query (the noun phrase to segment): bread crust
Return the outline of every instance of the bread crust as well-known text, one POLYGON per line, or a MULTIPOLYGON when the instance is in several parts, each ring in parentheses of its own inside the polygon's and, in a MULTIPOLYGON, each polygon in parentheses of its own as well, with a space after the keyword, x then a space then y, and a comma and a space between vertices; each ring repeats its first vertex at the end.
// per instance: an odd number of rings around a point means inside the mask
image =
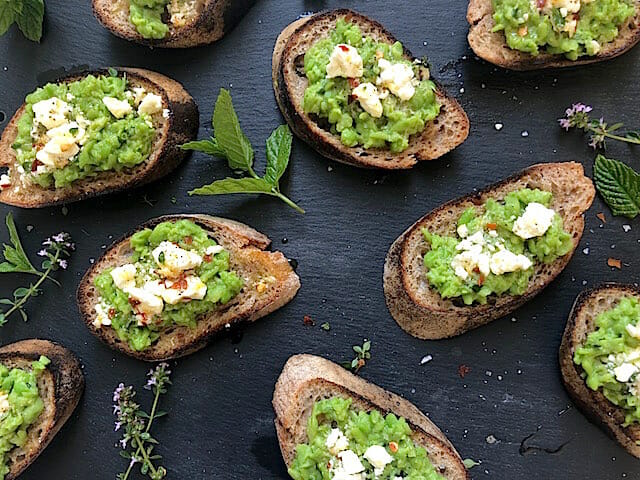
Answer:
POLYGON ((0 363, 11 367, 24 368, 30 368, 31 362, 39 359, 42 354, 51 360, 38 382, 39 392, 46 406, 39 418, 37 423, 32 425, 28 430, 29 439, 25 446, 10 452, 10 471, 5 480, 12 480, 16 478, 41 454, 68 419, 78 404, 84 389, 84 377, 78 360, 72 352, 56 343, 47 340, 29 339, 0 347, 0 363), (37 438, 33 437, 34 429, 40 430, 37 438))
MULTIPOLYGON (((143 86, 148 90, 161 96, 163 100, 163 107, 168 108, 170 114, 156 134, 149 159, 136 167, 120 172, 101 172, 95 176, 76 181, 71 186, 60 189, 46 189, 34 184, 26 186, 14 183, 0 192, 0 202, 24 208, 39 208, 69 203, 141 186, 161 178, 176 168, 186 157, 189 153, 180 149, 179 145, 195 139, 198 131, 199 123, 199 115, 196 103, 181 84, 159 73, 137 68, 116 68, 120 74, 125 74, 133 85, 143 86)), ((18 176, 15 150, 11 147, 17 135, 17 124, 25 108, 23 104, 14 115, 5 129, 0 140, 0 166, 8 167, 12 179, 18 176)), ((109 75, 108 70, 102 69, 72 74, 56 81, 56 83, 80 80, 88 75, 109 75)))
POLYGON ((195 20, 182 27, 169 26, 169 33, 164 39, 146 39, 138 33, 128 19, 128 3, 124 0, 92 0, 92 6, 94 14, 100 23, 118 37, 153 48, 188 48, 202 46, 218 41, 236 25, 254 4, 256 0, 197 0, 198 13, 195 20))
POLYGON ((590 207, 595 195, 593 183, 585 176, 582 165, 574 162, 565 162, 534 165, 517 174, 474 193, 446 203, 427 214, 406 230, 392 245, 387 255, 383 275, 386 302, 392 316, 402 329, 413 336, 424 339, 439 339, 459 335, 508 314, 541 292, 568 264, 582 236, 584 225, 583 213, 590 207), (501 199, 509 192, 527 187, 544 189, 554 194, 552 207, 563 217, 564 227, 572 236, 574 246, 571 252, 548 265, 538 264, 529 286, 522 296, 506 295, 490 296, 487 305, 459 305, 450 300, 442 299, 435 289, 429 287, 423 264, 423 255, 429 249, 420 231, 425 227, 441 235, 455 235, 455 226, 458 218, 466 208, 482 206, 488 198, 501 199))
POLYGON ((559 350, 559 361, 564 385, 574 402, 592 421, 600 426, 614 439, 633 456, 640 458, 640 446, 636 442, 640 441, 640 424, 634 424, 624 428, 625 411, 607 400, 600 390, 595 391, 588 388, 582 376, 583 372, 582 367, 574 363, 573 359, 576 349, 584 343, 589 333, 595 330, 595 319, 601 313, 615 307, 622 297, 629 296, 640 298, 640 290, 637 286, 612 283, 606 283, 592 289, 586 290, 579 294, 570 313, 559 350))
POLYGON ((504 32, 492 32, 494 25, 492 0, 470 0, 467 13, 467 19, 470 26, 468 37, 469 44, 477 56, 491 63, 508 69, 521 71, 548 68, 561 68, 589 64, 603 61, 617 57, 628 51, 640 41, 640 0, 635 0, 636 10, 636 15, 631 19, 620 29, 620 33, 614 41, 607 43, 597 55, 588 57, 582 57, 574 61, 567 59, 564 55, 541 53, 536 56, 516 50, 511 49, 507 46, 504 32))
MULTIPOLYGON (((284 29, 276 41, 272 62, 272 79, 277 102, 286 121, 297 135, 325 157, 351 165, 366 168, 395 169, 407 169, 412 167, 419 161, 436 159, 449 152, 464 142, 469 132, 469 120, 461 106, 436 83, 436 95, 441 105, 441 114, 433 121, 428 123, 422 132, 411 137, 408 150, 395 154, 385 149, 366 149, 359 147, 350 148, 342 144, 338 137, 320 127, 316 122, 305 113, 302 106, 302 98, 308 82, 305 76, 298 73, 297 63, 310 44, 309 37, 314 42, 327 35, 330 29, 334 27, 337 19, 344 18, 359 25, 366 34, 385 42, 394 43, 396 39, 383 25, 356 12, 346 9, 339 9, 301 18, 297 20, 284 29)), ((404 54, 407 59, 414 60, 413 56, 405 47, 404 54)), ((424 73, 429 70, 425 66, 424 73)))
POLYGON ((91 332, 112 348, 138 359, 152 362, 182 357, 201 349, 223 331, 237 324, 255 321, 284 306, 295 296, 300 286, 300 280, 282 253, 266 251, 272 242, 266 236, 245 225, 235 221, 206 215, 171 215, 150 220, 112 245, 105 253, 87 272, 80 283, 77 293, 77 301, 83 320, 91 332), (243 290, 231 301, 198 319, 198 326, 194 328, 175 326, 166 331, 154 345, 141 352, 134 351, 127 343, 120 340, 114 330, 108 327, 97 328, 93 324, 95 308, 99 295, 94 286, 94 279, 106 268, 124 264, 130 251, 129 240, 132 234, 145 228, 152 228, 163 221, 176 221, 186 219, 193 221, 204 229, 231 254, 231 268, 246 280, 243 290), (267 276, 275 277, 275 281, 268 282, 263 292, 256 292, 255 284, 267 276))
POLYGON ((295 355, 288 360, 276 384, 272 401, 275 414, 275 425, 282 454, 287 467, 291 465, 295 457, 296 446, 307 441, 306 426, 314 403, 318 400, 334 396, 339 396, 352 399, 354 408, 366 411, 377 410, 384 415, 392 413, 405 418, 412 430, 412 439, 418 444, 426 448, 430 459, 443 476, 449 480, 466 480, 471 478, 456 450, 440 429, 412 404, 399 396, 368 382, 330 361, 313 355, 295 355))

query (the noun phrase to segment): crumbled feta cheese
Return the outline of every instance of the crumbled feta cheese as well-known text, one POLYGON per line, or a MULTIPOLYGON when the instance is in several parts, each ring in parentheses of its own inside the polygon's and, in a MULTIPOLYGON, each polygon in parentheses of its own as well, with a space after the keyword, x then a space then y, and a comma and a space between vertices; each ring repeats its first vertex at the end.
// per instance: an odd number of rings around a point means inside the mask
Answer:
POLYGON ((150 115, 153 115, 162 111, 162 97, 152 93, 148 93, 143 99, 140 103, 138 107, 138 112, 150 115))
POLYGON ((224 247, 220 245, 212 245, 214 246, 210 246, 205 250, 205 254, 211 256, 215 255, 224 251, 224 247))
POLYGON ((467 237, 469 233, 468 228, 466 224, 464 224, 457 227, 457 231, 458 235, 462 238, 466 238, 467 237))
POLYGON ((378 62, 380 73, 376 82, 378 86, 383 86, 400 99, 404 101, 410 100, 415 95, 415 88, 414 79, 415 75, 413 69, 408 65, 401 63, 397 63, 393 64, 382 57, 378 62))
POLYGON ((332 429, 327 438, 325 444, 327 448, 332 455, 337 456, 339 452, 343 451, 348 449, 349 443, 347 438, 339 428, 332 429))
POLYGON ((110 97, 104 97, 102 100, 105 105, 109 111, 115 118, 120 119, 124 117, 133 111, 132 107, 127 100, 120 100, 116 98, 110 97))
POLYGON ((158 272, 161 275, 168 278, 175 278, 181 275, 183 271, 191 270, 201 265, 203 259, 199 254, 181 248, 175 244, 167 241, 164 241, 152 251, 152 255, 159 267, 158 272))
POLYGON ((455 274, 465 281, 473 271, 478 271, 485 276, 490 273, 489 259, 489 255, 483 252, 485 244, 483 232, 479 231, 459 242, 455 249, 461 252, 452 259, 451 266, 454 270, 455 274))
POLYGON ((135 107, 136 106, 138 106, 143 99, 146 93, 146 91, 144 87, 135 87, 132 89, 133 95, 133 99, 135 107))
POLYGON ((524 255, 519 254, 517 255, 506 249, 495 253, 491 256, 490 263, 491 272, 496 275, 499 275, 520 270, 527 270, 533 265, 531 260, 524 255))
POLYGON ((352 475, 357 474, 366 470, 356 453, 351 450, 344 450, 346 451, 339 452, 338 456, 341 461, 341 470, 348 475, 352 475))
POLYGON ((170 116, 170 110, 165 108, 165 109, 162 110, 162 114, 163 118, 168 119, 170 116))
POLYGON ((162 298, 168 304, 175 305, 181 302, 192 300, 201 300, 205 297, 207 290, 206 284, 196 275, 190 275, 175 281, 165 280, 153 280, 148 282, 143 286, 144 290, 162 298))
POLYGON ((8 174, 4 174, 0 175, 0 191, 11 186, 11 180, 8 174))
POLYGON ((352 94, 359 102, 363 109, 373 117, 378 118, 382 117, 383 112, 383 108, 377 87, 371 83, 367 82, 359 85, 353 89, 352 94))
POLYGON ((616 378, 619 382, 625 383, 629 381, 634 374, 638 372, 638 367, 630 363, 624 363, 614 369, 614 373, 616 378))
POLYGON ((177 27, 183 27, 197 15, 198 11, 196 4, 196 0, 171 0, 171 2, 168 6, 168 11, 171 16, 170 19, 171 24, 177 27))
POLYGON ((338 77, 351 78, 360 78, 363 74, 363 61, 357 49, 351 46, 344 44, 339 44, 333 50, 326 68, 327 78, 334 78, 338 77))
POLYGON ((528 204, 523 214, 514 222, 513 231, 515 234, 524 239, 528 239, 544 235, 550 227, 555 214, 554 210, 548 208, 538 202, 533 202, 528 204))
POLYGON ((71 106, 64 101, 56 97, 52 97, 52 98, 35 103, 32 107, 34 114, 34 122, 50 129, 57 127, 67 122, 67 116, 71 111, 71 106))
POLYGON ((592 40, 591 43, 591 45, 593 52, 594 55, 600 53, 601 49, 602 49, 601 45, 598 41, 594 40, 592 40))
POLYGON ((126 292, 130 289, 136 286, 135 277, 136 279, 137 267, 133 264, 126 264, 121 266, 114 268, 110 273, 116 287, 126 292))
POLYGON ((627 324, 625 328, 629 335, 634 338, 639 339, 640 339, 640 326, 629 324, 627 324))
POLYGON ((99 328, 104 325, 104 326, 108 326, 112 323, 108 313, 109 312, 109 308, 103 301, 101 297, 95 307, 96 314, 93 322, 92 322, 95 327, 99 328))
POLYGON ((384 447, 378 445, 375 445, 368 447, 364 454, 364 458, 374 467, 374 473, 376 477, 382 474, 386 465, 393 461, 393 457, 391 457, 384 447))
POLYGON ((142 288, 132 287, 127 292, 129 296, 134 302, 133 308, 136 313, 143 317, 139 320, 139 324, 146 325, 146 317, 149 316, 159 315, 163 311, 164 305, 162 298, 142 288))
POLYGON ((68 164, 70 159, 79 153, 80 149, 76 142, 75 138, 70 134, 52 137, 36 154, 36 159, 45 165, 56 168, 61 168, 68 164))
POLYGON ((1 391, 0 392, 0 417, 2 417, 10 408, 9 400, 8 396, 5 392, 1 391))

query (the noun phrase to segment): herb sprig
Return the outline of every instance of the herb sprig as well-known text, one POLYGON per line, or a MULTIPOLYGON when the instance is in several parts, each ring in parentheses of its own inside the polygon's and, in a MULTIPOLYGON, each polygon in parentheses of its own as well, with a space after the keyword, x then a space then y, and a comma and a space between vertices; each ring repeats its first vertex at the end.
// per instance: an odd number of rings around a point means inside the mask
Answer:
POLYGON ((44 15, 45 9, 44 0, 0 0, 0 36, 5 34, 15 22, 27 39, 37 42, 39 42, 42 36, 44 15))
POLYGON ((11 245, 3 244, 3 253, 4 260, 0 265, 0 273, 25 273, 39 277, 35 283, 30 283, 28 287, 19 287, 14 290, 12 298, 0 298, 0 305, 5 305, 10 308, 0 313, 0 327, 4 325, 13 313, 19 312, 24 321, 28 321, 28 316, 24 308, 29 299, 40 294, 42 284, 48 279, 59 286, 61 284, 50 275, 55 271, 68 268, 68 259, 75 248, 68 233, 63 232, 46 239, 42 244, 43 248, 37 254, 45 259, 41 265, 42 270, 38 270, 29 259, 22 245, 11 213, 8 213, 5 220, 10 239, 11 245))
POLYGON ((136 464, 140 464, 140 472, 153 480, 160 480, 166 477, 168 471, 162 466, 156 466, 156 461, 161 460, 162 456, 152 453, 158 442, 151 435, 151 428, 154 421, 168 413, 158 409, 160 395, 167 393, 167 386, 171 384, 169 365, 165 363, 160 363, 148 373, 148 379, 144 388, 153 392, 154 398, 150 414, 143 411, 135 400, 136 392, 132 386, 125 386, 121 382, 113 394, 114 412, 117 418, 115 425, 115 431, 123 430, 122 438, 118 443, 122 457, 130 460, 126 471, 117 475, 117 480, 127 480, 136 464))
POLYGON ((365 365, 367 361, 371 358, 371 341, 364 339, 362 346, 356 345, 352 347, 353 350, 356 354, 355 358, 349 362, 342 363, 343 367, 352 371, 352 372, 357 374, 365 365))
POLYGON ((635 171, 623 163, 619 161, 607 158, 602 155, 597 155, 594 166, 594 177, 596 188, 612 211, 613 215, 621 215, 630 218, 635 218, 640 212, 640 174, 635 171))
POLYGON ((595 149, 602 148, 606 148, 606 140, 610 139, 627 143, 640 145, 640 131, 627 131, 623 134, 617 134, 624 125, 623 123, 617 123, 609 126, 602 117, 598 119, 592 119, 589 114, 593 111, 592 107, 581 103, 573 104, 573 105, 565 111, 565 117, 558 120, 561 127, 568 131, 572 128, 578 128, 590 134, 590 139, 589 146, 595 149))
POLYGON ((236 171, 244 172, 249 175, 241 178, 226 178, 190 191, 188 195, 215 195, 239 193, 250 194, 265 194, 279 198, 300 213, 304 213, 303 209, 280 192, 279 181, 286 170, 290 158, 292 142, 292 135, 288 125, 281 125, 272 132, 266 142, 266 151, 267 163, 264 176, 259 176, 253 169, 255 153, 249 140, 242 130, 232 102, 231 94, 226 89, 221 89, 215 105, 212 122, 215 136, 208 139, 190 142, 180 146, 185 150, 191 150, 226 159, 230 168, 236 171))

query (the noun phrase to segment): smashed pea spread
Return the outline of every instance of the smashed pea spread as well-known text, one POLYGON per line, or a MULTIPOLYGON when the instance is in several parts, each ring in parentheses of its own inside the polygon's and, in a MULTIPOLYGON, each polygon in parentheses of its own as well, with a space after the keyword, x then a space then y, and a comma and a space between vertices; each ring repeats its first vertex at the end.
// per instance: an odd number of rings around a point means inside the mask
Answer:
POLYGON ((333 397, 317 401, 314 405, 307 427, 308 442, 297 445, 295 458, 288 471, 289 475, 296 480, 445 480, 430 460, 424 447, 415 444, 411 437, 411 430, 405 419, 397 417, 391 413, 384 416, 376 410, 368 412, 355 410, 352 405, 352 400, 339 397, 333 397))
POLYGON ((175 325, 195 328, 199 316, 214 309, 219 305, 226 304, 242 290, 244 283, 237 273, 230 270, 230 253, 210 238, 205 230, 190 220, 180 220, 173 222, 162 222, 152 229, 147 228, 134 234, 129 241, 133 253, 131 262, 102 272, 94 280, 100 296, 95 306, 94 327, 99 328, 113 328, 121 340, 126 342, 134 351, 141 351, 150 347, 159 337, 163 330, 175 325))
POLYGON ((428 70, 418 62, 408 61, 404 56, 404 50, 401 43, 388 44, 363 36, 359 26, 339 19, 327 38, 318 41, 305 53, 304 68, 309 83, 304 94, 303 107, 305 112, 328 124, 328 129, 340 138, 343 144, 350 147, 360 145, 366 148, 383 148, 395 152, 401 152, 409 146, 409 137, 424 130, 427 123, 438 116, 440 109, 435 92, 436 86, 428 77, 428 70))
POLYGON ((10 175, 4 175, 0 183, 0 188, 33 184, 46 188, 67 188, 78 180, 93 177, 102 172, 110 171, 118 172, 135 167, 149 158, 159 122, 170 113, 164 108, 162 97, 146 90, 142 87, 132 87, 125 76, 118 76, 117 71, 110 74, 98 76, 89 75, 80 80, 68 83, 48 83, 26 97, 24 112, 18 120, 17 135, 12 147, 16 154, 18 168, 10 175))
POLYGON ((437 290, 442 298, 460 298, 467 306, 476 302, 484 305, 491 294, 521 295, 526 291, 536 263, 550 263, 574 249, 571 235, 564 230, 562 218, 551 208, 552 194, 543 190, 526 188, 506 194, 503 202, 489 199, 479 211, 472 207, 463 212, 457 223, 457 236, 441 236, 423 229, 423 235, 430 248, 424 256, 424 263, 429 284, 437 290))
POLYGON ((51 361, 46 357, 42 356, 38 360, 33 362, 30 370, 15 368, 10 369, 0 363, 0 480, 4 480, 5 476, 9 473, 9 455, 11 451, 24 445, 28 438, 28 428, 35 423, 44 409, 44 403, 40 395, 37 383, 39 377, 51 361))
POLYGON ((504 31, 507 43, 510 48, 529 53, 535 56, 540 53, 561 54, 574 61, 582 56, 593 56, 598 54, 606 43, 613 41, 618 36, 620 28, 634 16, 636 11, 633 0, 493 0, 493 17, 495 25, 493 31, 504 31))
POLYGON ((574 363, 582 367, 582 375, 588 387, 593 390, 600 390, 607 399, 625 411, 625 426, 640 422, 640 302, 637 297, 622 297, 616 306, 598 315, 595 323, 596 329, 587 335, 586 342, 575 350, 574 363))
POLYGON ((183 27, 194 20, 197 14, 197 0, 129 0, 129 20, 139 34, 146 39, 163 39, 168 35, 170 26, 178 28, 183 27))

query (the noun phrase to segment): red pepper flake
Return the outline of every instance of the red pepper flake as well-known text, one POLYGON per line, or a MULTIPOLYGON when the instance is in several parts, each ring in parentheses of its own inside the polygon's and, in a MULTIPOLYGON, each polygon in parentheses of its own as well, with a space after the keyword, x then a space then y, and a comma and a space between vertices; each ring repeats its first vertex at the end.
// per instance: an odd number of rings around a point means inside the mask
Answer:
POLYGON ((471 368, 468 366, 464 364, 460 364, 458 368, 458 373, 460 377, 464 379, 467 374, 471 371, 471 368))
POLYGON ((547 1, 547 0, 537 0, 537 5, 538 9, 541 9, 546 5, 547 1))
POLYGON ((190 245, 193 243, 193 238, 190 236, 188 236, 183 239, 183 240, 185 244, 190 245))
POLYGON ((33 161, 31 167, 31 172, 35 172, 37 170, 38 166, 43 165, 43 163, 36 159, 36 160, 33 161))
POLYGON ((314 326, 315 324, 311 316, 307 315, 306 314, 303 318, 303 322, 305 326, 314 326))
POLYGON ((622 267, 622 265, 621 260, 613 258, 609 257, 611 258, 608 258, 607 263, 609 267, 616 268, 620 270, 622 267))
POLYGON ((212 256, 207 254, 206 253, 203 257, 203 258, 206 263, 210 263, 212 260, 212 256))
POLYGON ((488 223, 486 226, 488 230, 497 230, 497 224, 495 223, 488 223))
POLYGON ((186 290, 188 287, 188 283, 186 279, 187 278, 181 277, 172 284, 170 288, 172 289, 181 290, 186 290))
POLYGON ((339 47, 342 51, 346 52, 350 51, 349 50, 348 46, 347 46, 343 44, 339 45, 339 47))
POLYGON ((604 213, 601 212, 596 215, 598 219, 600 219, 602 223, 608 223, 606 222, 606 218, 604 214, 604 213))
POLYGON ((108 317, 109 319, 113 319, 114 318, 116 314, 116 310, 114 308, 110 308, 108 312, 108 317))
POLYGON ((483 286, 485 279, 484 275, 480 275, 477 283, 479 286, 483 286))
POLYGON ((360 84, 358 79, 356 78, 349 78, 348 80, 351 88, 353 89, 359 86, 360 84))
POLYGON ((129 304, 133 307, 135 308, 136 307, 141 303, 140 301, 134 298, 130 297, 128 300, 129 304))
POLYGON ((350 104, 357 100, 359 98, 355 95, 351 94, 348 98, 348 103, 350 104))
POLYGON ((392 453, 396 453, 397 452, 399 447, 397 442, 392 441, 390 442, 389 443, 389 448, 392 453))

